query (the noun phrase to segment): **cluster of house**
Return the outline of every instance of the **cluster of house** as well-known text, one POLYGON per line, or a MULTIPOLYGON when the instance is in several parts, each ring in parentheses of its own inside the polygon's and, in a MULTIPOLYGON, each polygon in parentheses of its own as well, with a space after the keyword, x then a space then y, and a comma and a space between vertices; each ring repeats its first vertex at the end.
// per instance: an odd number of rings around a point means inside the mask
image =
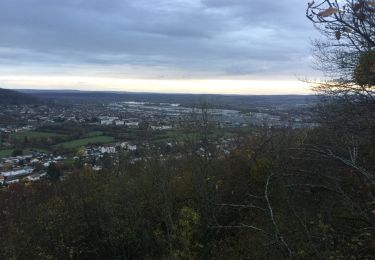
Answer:
MULTIPOLYGON (((86 163, 84 164, 87 166, 91 166, 94 171, 99 171, 103 168, 101 166, 96 164, 98 162, 106 155, 112 156, 117 153, 121 150, 127 151, 130 152, 134 152, 138 150, 137 145, 134 145, 127 142, 120 142, 122 143, 111 144, 113 145, 97 146, 89 146, 85 147, 85 149, 82 155, 73 157, 74 160, 81 160, 86 163)), ((134 158, 132 160, 136 161, 138 160, 134 158)))
POLYGON ((116 103, 112 103, 108 105, 108 110, 113 111, 113 113, 123 115, 124 125, 130 128, 138 128, 141 123, 139 122, 147 122, 156 130, 166 130, 164 128, 170 129, 174 125, 179 122, 181 118, 186 116, 191 110, 190 108, 179 107, 179 104, 169 104, 167 103, 153 104, 145 102, 118 102, 116 103))
POLYGON ((137 149, 137 145, 134 145, 127 142, 122 142, 117 144, 102 146, 90 146, 85 148, 85 153, 84 151, 83 157, 88 158, 97 158, 101 157, 105 154, 112 154, 116 153, 120 149, 122 149, 130 151, 136 151, 137 149))
POLYGON ((151 126, 151 129, 154 130, 169 130, 173 128, 173 127, 169 125, 166 125, 162 126, 151 126))
POLYGON ((47 175, 46 172, 40 173, 34 173, 34 168, 30 167, 23 167, 25 168, 15 169, 16 170, 2 172, 0 175, 0 183, 3 184, 9 184, 16 183, 20 181, 23 177, 26 181, 37 181, 47 175))
POLYGON ((139 123, 138 119, 129 118, 127 119, 122 120, 115 116, 100 116, 98 118, 101 125, 106 125, 125 126, 131 128, 138 128, 139 124, 139 123))
MULTIPOLYGON (((97 115, 101 115, 102 113, 111 114, 111 110, 107 110, 107 106, 95 104, 75 104, 77 105, 61 106, 49 106, 43 105, 39 106, 29 105, 21 105, 3 106, 0 110, 0 116, 4 116, 11 119, 6 122, 9 125, 0 125, 0 127, 5 128, 2 130, 9 131, 10 124, 18 125, 23 124, 35 127, 47 124, 52 124, 58 122, 65 122, 88 123, 92 122, 97 115)), ((116 114, 112 115, 116 117, 116 114)))
MULTIPOLYGON (((144 102, 116 102, 108 105, 108 110, 112 111, 116 114, 129 113, 140 120, 148 122, 153 130, 168 130, 177 124, 185 120, 187 120, 195 113, 199 113, 199 111, 192 108, 180 106, 179 104, 171 104, 165 103, 155 104, 144 102)), ((279 115, 273 114, 271 110, 259 107, 258 110, 263 112, 255 112, 243 113, 237 110, 227 109, 208 109, 209 119, 210 121, 218 123, 219 126, 224 127, 246 127, 250 125, 277 127, 287 127, 294 123, 295 116, 290 115, 288 111, 285 111, 283 115, 287 117, 291 117, 291 119, 286 120, 279 115)), ((127 125, 126 121, 117 119, 119 117, 102 117, 101 124, 106 125, 127 125)))
POLYGON ((47 169, 51 163, 55 163, 60 162, 65 159, 61 156, 56 156, 44 154, 45 153, 34 152, 34 154, 11 157, 4 158, 0 160, 0 184, 8 184, 20 182, 21 180, 26 181, 38 181, 43 178, 47 176, 47 169))
POLYGON ((35 127, 31 125, 27 125, 25 126, 20 127, 16 126, 12 126, 0 127, 0 133, 6 133, 8 134, 22 132, 26 131, 30 131, 34 129, 35 129, 35 127))

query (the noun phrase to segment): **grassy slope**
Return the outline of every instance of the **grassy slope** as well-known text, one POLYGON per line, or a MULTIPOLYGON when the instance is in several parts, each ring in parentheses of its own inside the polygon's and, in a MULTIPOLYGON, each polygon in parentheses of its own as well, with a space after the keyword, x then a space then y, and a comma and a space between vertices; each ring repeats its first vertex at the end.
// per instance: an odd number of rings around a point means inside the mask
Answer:
POLYGON ((62 143, 56 145, 55 147, 63 146, 62 147, 64 148, 69 149, 77 148, 81 146, 84 146, 92 144, 103 144, 110 143, 114 141, 114 139, 113 137, 105 136, 94 136, 96 137, 91 137, 79 139, 62 143))
POLYGON ((30 139, 36 139, 54 137, 60 136, 64 136, 64 135, 53 133, 41 132, 37 132, 31 131, 29 132, 25 132, 15 133, 11 135, 11 137, 17 139, 17 140, 21 140, 25 138, 26 137, 30 139))
POLYGON ((0 158, 3 158, 8 157, 12 155, 13 149, 6 149, 4 150, 0 150, 0 158))

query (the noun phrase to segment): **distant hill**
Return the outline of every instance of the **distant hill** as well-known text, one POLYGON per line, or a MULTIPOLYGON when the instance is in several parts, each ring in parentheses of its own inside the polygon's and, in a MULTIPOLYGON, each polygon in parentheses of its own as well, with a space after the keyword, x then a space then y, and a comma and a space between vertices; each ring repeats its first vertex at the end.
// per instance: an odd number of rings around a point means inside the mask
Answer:
POLYGON ((205 102, 218 108, 229 108, 241 110, 246 109, 250 106, 252 107, 261 106, 272 106, 303 104, 310 104, 316 102, 316 96, 308 95, 220 95, 198 94, 172 94, 150 93, 118 92, 98 91, 99 92, 91 91, 63 90, 18 90, 20 91, 38 98, 38 99, 56 103, 96 103, 111 102, 132 101, 158 103, 178 103, 185 106, 194 106, 205 102))
POLYGON ((27 94, 12 90, 0 88, 0 105, 14 105, 33 104, 38 104, 40 103, 39 99, 35 97, 28 94, 27 94))

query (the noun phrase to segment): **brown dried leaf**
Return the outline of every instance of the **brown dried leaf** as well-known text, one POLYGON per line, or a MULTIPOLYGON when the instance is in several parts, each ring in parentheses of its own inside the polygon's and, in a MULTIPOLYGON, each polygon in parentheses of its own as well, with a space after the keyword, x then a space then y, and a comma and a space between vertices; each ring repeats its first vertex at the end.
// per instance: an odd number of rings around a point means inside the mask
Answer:
POLYGON ((357 16, 359 20, 363 21, 366 20, 367 17, 366 14, 362 13, 359 13, 355 16, 357 16))
POLYGON ((353 5, 353 11, 356 12, 363 7, 363 3, 357 3, 353 5))
POLYGON ((327 17, 332 15, 338 12, 339 10, 336 8, 331 7, 327 9, 319 13, 318 12, 318 16, 323 17, 327 17))
POLYGON ((336 31, 335 35, 337 40, 340 40, 341 38, 341 32, 340 31, 336 31))

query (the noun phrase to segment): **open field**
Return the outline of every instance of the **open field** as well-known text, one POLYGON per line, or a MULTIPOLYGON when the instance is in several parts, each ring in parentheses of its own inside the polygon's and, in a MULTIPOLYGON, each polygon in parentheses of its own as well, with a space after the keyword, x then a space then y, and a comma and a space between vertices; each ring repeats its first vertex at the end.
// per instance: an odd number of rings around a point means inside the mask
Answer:
POLYGON ((94 132, 90 132, 84 135, 83 137, 85 138, 98 136, 102 136, 103 134, 103 132, 101 131, 92 131, 94 132))
POLYGON ((29 139, 34 139, 49 138, 60 137, 64 137, 64 135, 53 133, 43 132, 39 132, 32 131, 28 132, 25 132, 15 133, 11 135, 11 138, 13 138, 17 140, 23 140, 25 137, 29 139))
POLYGON ((91 137, 79 139, 62 143, 55 145, 55 147, 59 147, 61 146, 66 149, 72 149, 77 148, 81 146, 84 146, 92 144, 103 144, 110 143, 114 141, 114 139, 113 137, 105 136, 93 136, 95 137, 91 137))
POLYGON ((5 150, 0 150, 0 158, 2 158, 7 157, 12 155, 13 149, 7 149, 5 150))
MULTIPOLYGON (((15 149, 2 149, 4 150, 0 150, 0 159, 3 158, 4 158, 12 156, 12 154, 14 150, 15 149)), ((30 149, 26 149, 21 152, 23 152, 22 155, 29 155, 36 151, 37 151, 37 149, 29 150, 30 149)), ((38 152, 42 152, 42 151, 40 151, 38 152)), ((43 153, 44 152, 46 151, 43 151, 43 153)))

